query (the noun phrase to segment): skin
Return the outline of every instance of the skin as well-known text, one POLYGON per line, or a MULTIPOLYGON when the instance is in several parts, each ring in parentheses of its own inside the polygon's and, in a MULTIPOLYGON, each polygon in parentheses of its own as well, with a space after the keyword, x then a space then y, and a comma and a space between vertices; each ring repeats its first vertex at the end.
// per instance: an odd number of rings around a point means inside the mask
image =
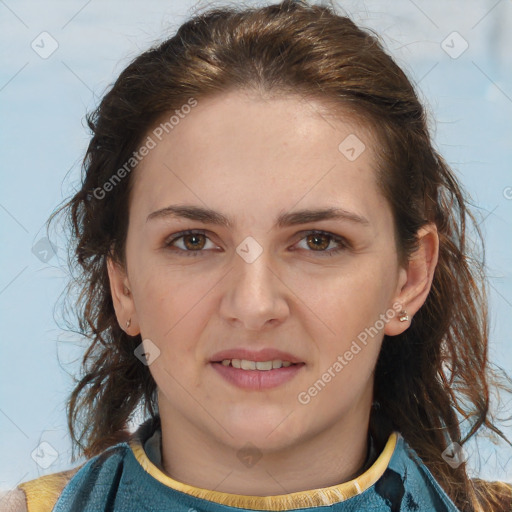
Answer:
POLYGON ((376 160, 370 132, 345 116, 327 120, 323 103, 292 96, 264 99, 253 92, 234 91, 202 100, 144 159, 135 172, 130 206, 125 268, 109 260, 108 267, 115 310, 120 324, 129 334, 151 340, 161 353, 148 367, 157 384, 162 428, 162 450, 164 470, 176 480, 205 489, 256 496, 283 494, 339 484, 356 476, 366 457, 374 369, 384 334, 396 335, 408 328, 411 321, 399 322, 397 314, 307 405, 298 402, 298 393, 306 391, 351 345, 352 341, 398 301, 411 318, 427 298, 437 260, 438 238, 434 225, 419 230, 420 245, 405 268, 399 265, 391 210, 375 181, 376 160), (208 361, 219 350, 237 347, 258 349, 270 346, 296 355, 306 364, 292 380, 274 389, 259 391, 239 389, 221 378, 208 361), (367 219, 367 224, 344 220, 327 220, 277 228, 274 221, 280 213, 337 206, 367 219), (210 208, 234 219, 232 228, 169 216, 147 220, 150 213, 176 204, 210 208), (337 147, 349 134, 356 134, 367 148, 352 162, 337 147), (250 235, 264 250, 256 260, 248 264, 235 250, 250 235), (339 245, 331 238, 311 239, 306 232, 315 228, 345 238, 349 245, 333 256, 325 253, 339 245), (262 458, 249 468, 236 455, 249 442, 262 458), (204 229, 206 237, 179 239, 166 248, 165 241, 185 229, 204 229), (200 254, 186 256, 187 247, 201 246, 200 254))

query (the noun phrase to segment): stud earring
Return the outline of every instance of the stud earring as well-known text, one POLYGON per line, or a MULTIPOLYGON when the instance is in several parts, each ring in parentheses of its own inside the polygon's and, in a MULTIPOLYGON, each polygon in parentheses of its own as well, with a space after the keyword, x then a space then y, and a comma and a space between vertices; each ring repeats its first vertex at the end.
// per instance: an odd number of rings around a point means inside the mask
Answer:
POLYGON ((128 319, 126 323, 126 328, 129 328, 131 324, 131 319, 128 319))
POLYGON ((399 316, 398 318, 400 322, 404 322, 409 320, 409 315, 408 315, 406 310, 402 310, 399 314, 399 316))

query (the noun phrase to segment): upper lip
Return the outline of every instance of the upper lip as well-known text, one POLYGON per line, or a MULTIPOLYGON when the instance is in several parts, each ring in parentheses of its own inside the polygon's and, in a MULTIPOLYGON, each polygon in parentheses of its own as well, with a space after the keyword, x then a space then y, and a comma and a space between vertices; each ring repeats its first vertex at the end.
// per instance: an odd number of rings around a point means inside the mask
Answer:
POLYGON ((255 351, 244 348, 236 348, 232 349, 229 349, 218 352, 211 357, 211 362, 220 362, 227 359, 236 359, 260 362, 272 360, 277 360, 288 361, 292 363, 303 363, 301 360, 289 353, 277 350, 273 348, 264 348, 258 351, 255 351))

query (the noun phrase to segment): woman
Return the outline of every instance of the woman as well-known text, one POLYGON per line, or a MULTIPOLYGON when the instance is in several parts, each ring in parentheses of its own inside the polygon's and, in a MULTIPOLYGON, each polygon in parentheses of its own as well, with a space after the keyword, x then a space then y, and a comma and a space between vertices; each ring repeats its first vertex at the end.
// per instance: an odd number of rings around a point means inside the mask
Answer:
POLYGON ((432 146, 423 109, 408 78, 382 48, 377 39, 330 9, 289 0, 259 9, 214 9, 187 21, 171 39, 141 55, 125 69, 89 120, 93 135, 84 162, 83 186, 64 208, 70 215, 76 260, 81 267, 80 328, 92 341, 84 357, 84 375, 70 397, 68 410, 71 435, 88 462, 70 471, 51 475, 19 485, 19 511, 28 503, 28 510, 307 510, 329 505, 335 510, 510 510, 512 486, 469 479, 462 445, 484 426, 502 434, 489 418, 489 389, 499 383, 488 366, 486 313, 481 270, 472 260, 465 244, 465 221, 472 220, 456 178, 432 146), (149 418, 134 435, 126 425, 140 404, 149 418))

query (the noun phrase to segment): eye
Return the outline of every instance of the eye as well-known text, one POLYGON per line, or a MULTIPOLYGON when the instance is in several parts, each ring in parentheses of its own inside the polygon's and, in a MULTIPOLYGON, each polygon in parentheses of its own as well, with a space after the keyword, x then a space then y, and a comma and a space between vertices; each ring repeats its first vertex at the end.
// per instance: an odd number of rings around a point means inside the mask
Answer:
MULTIPOLYGON (((216 249, 217 247, 208 237, 203 230, 187 230, 173 235, 165 241, 164 246, 173 250, 180 252, 185 256, 199 256, 206 249, 216 249)), ((301 233, 303 236, 299 242, 305 242, 306 247, 299 247, 309 252, 315 252, 322 256, 333 256, 351 247, 346 239, 328 232, 314 230, 301 233)))
POLYGON ((203 249, 209 249, 216 248, 215 244, 212 243, 203 231, 199 230, 188 230, 175 234, 163 244, 168 248, 177 247, 185 256, 197 256, 201 253, 203 249), (210 247, 206 246, 208 241, 211 245, 210 247))
POLYGON ((317 252, 323 256, 327 255, 331 256, 349 248, 350 246, 346 239, 328 232, 314 230, 306 232, 304 237, 299 242, 305 241, 306 247, 305 249, 309 252, 317 252))

